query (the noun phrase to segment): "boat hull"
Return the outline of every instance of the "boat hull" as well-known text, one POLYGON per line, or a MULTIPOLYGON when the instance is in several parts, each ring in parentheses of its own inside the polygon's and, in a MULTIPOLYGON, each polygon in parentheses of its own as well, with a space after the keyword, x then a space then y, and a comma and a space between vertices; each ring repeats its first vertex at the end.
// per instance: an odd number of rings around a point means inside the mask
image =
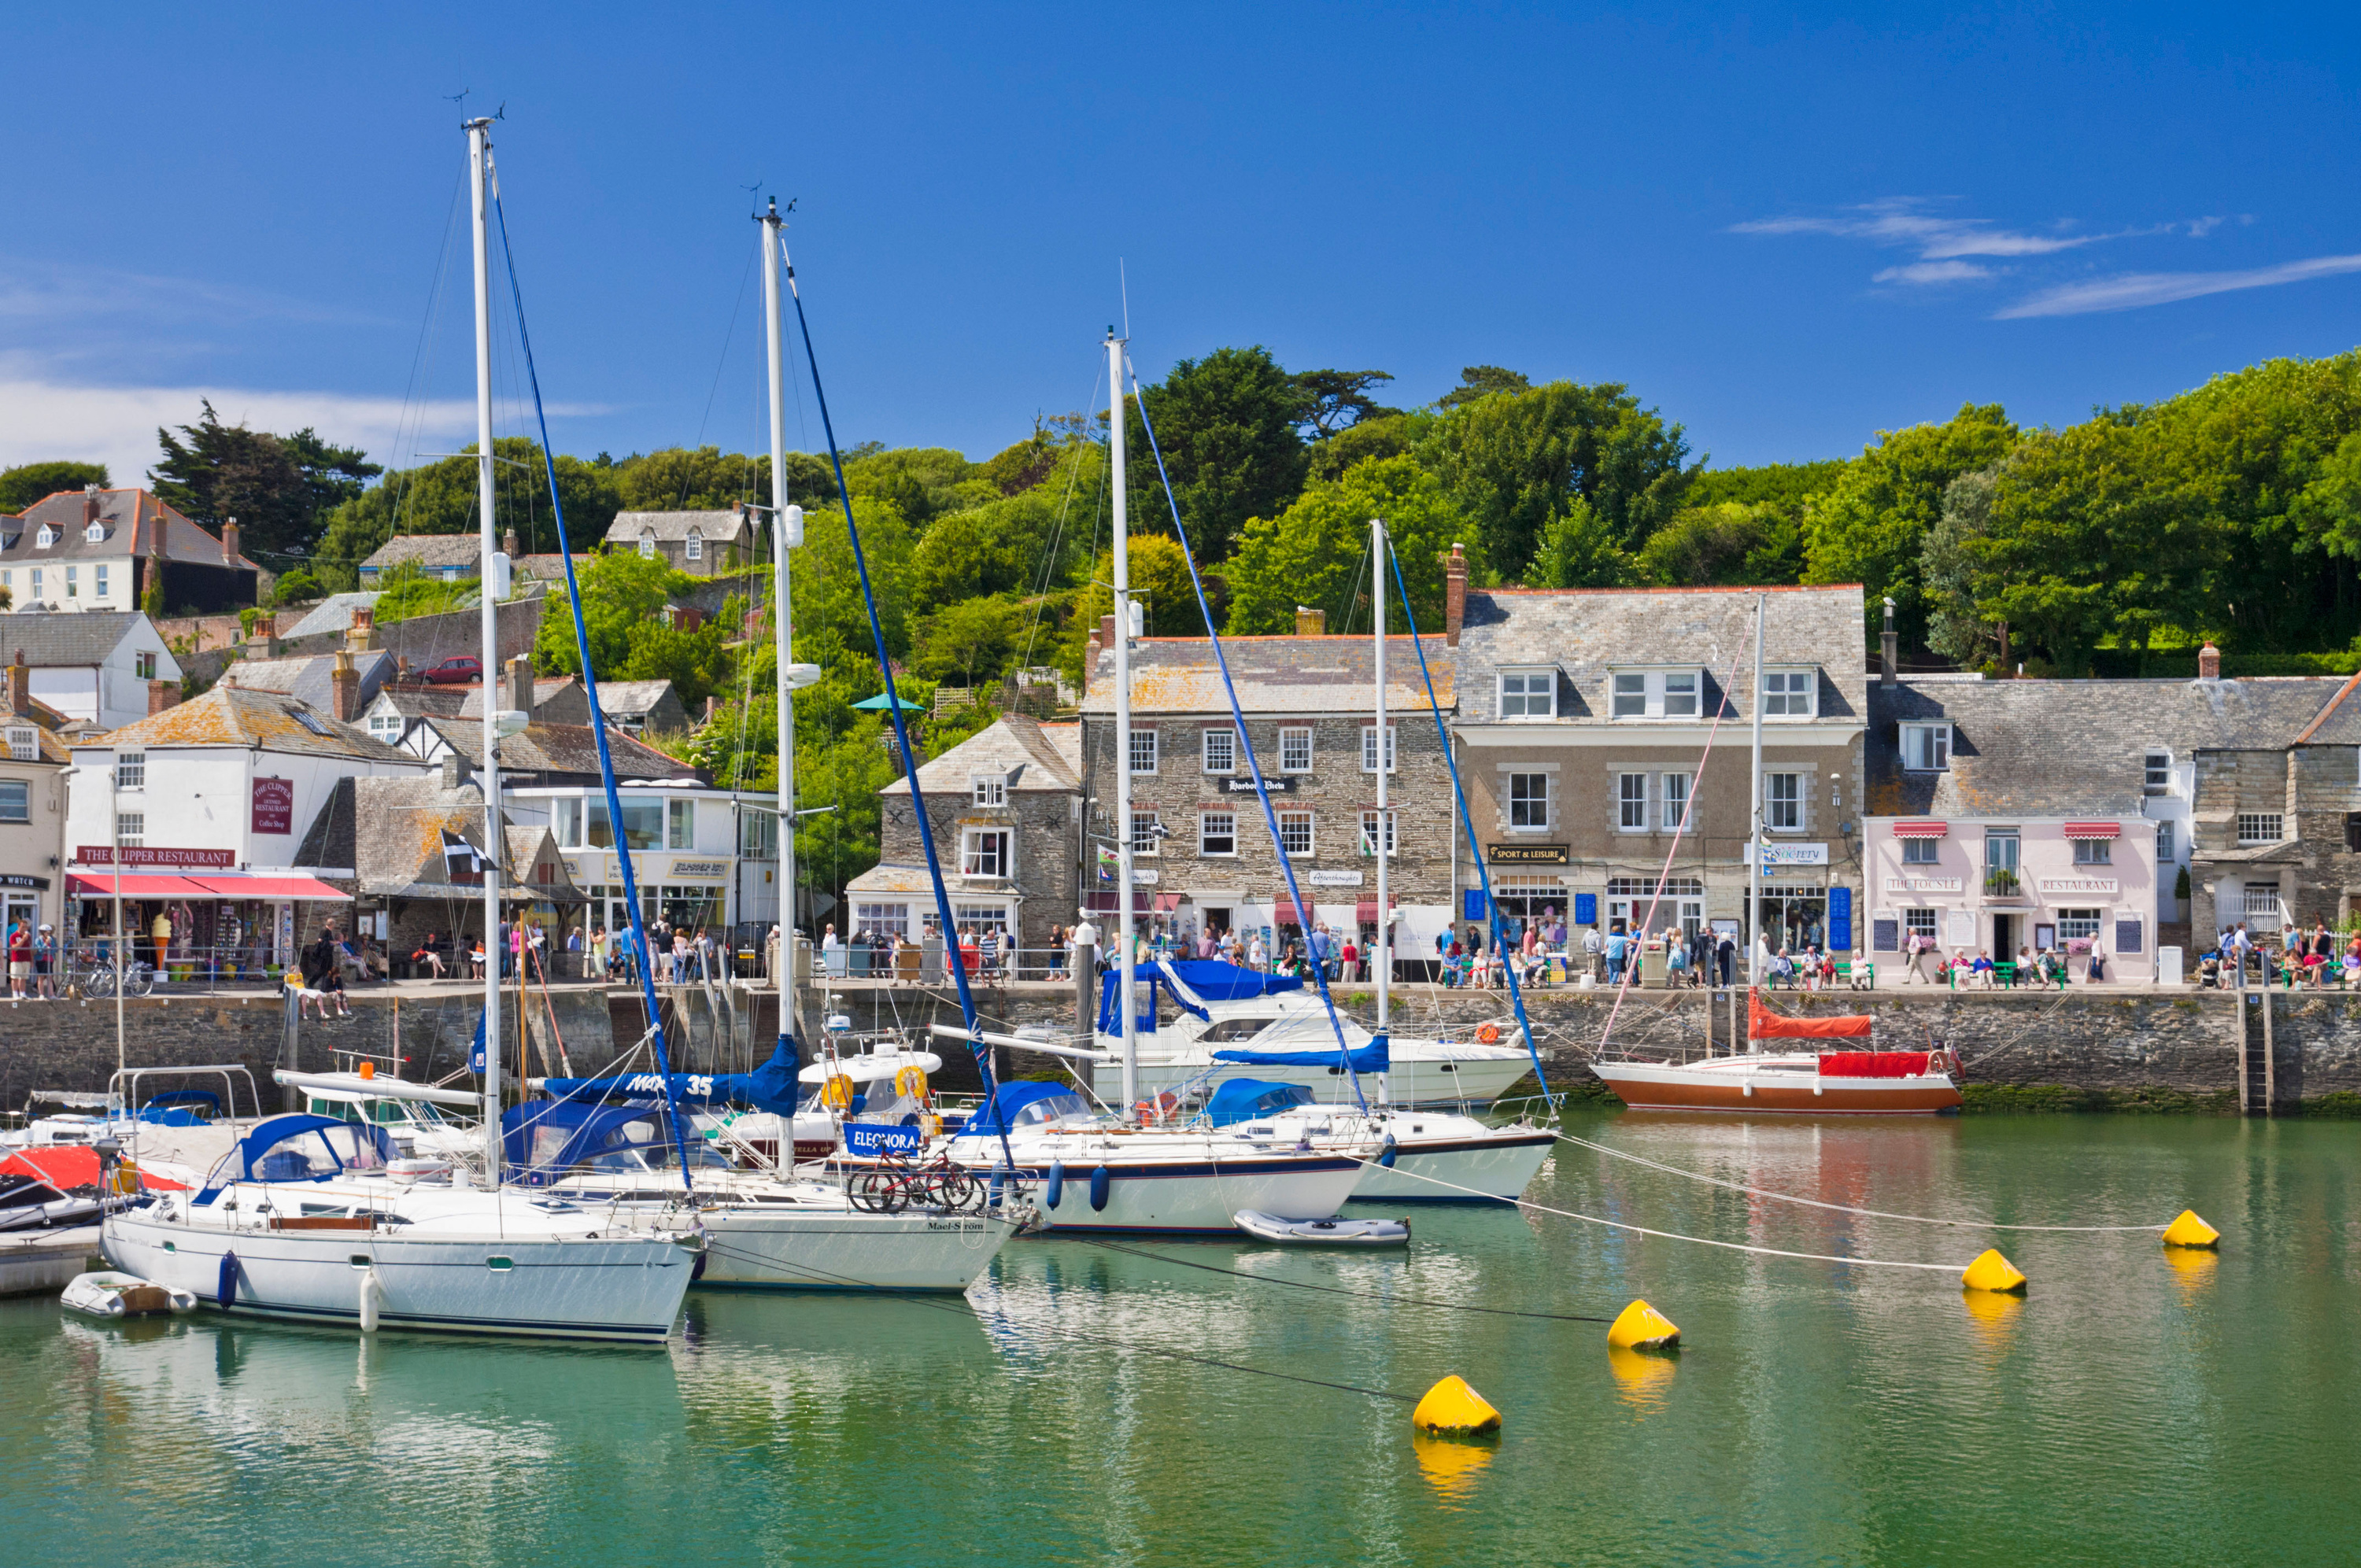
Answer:
POLYGON ((366 1231, 279 1232, 154 1220, 137 1212, 110 1216, 103 1228, 104 1254, 113 1267, 192 1293, 217 1310, 224 1255, 236 1254, 236 1285, 229 1312, 324 1323, 359 1324, 365 1277, 373 1269, 379 1293, 379 1326, 390 1329, 659 1343, 667 1339, 694 1268, 694 1256, 667 1237, 632 1236, 604 1238, 443 1234, 416 1238, 366 1231))
POLYGON ((1501 1132, 1488 1137, 1398 1145, 1392 1167, 1369 1164, 1353 1192, 1353 1201, 1458 1203, 1510 1202, 1519 1199, 1555 1146, 1555 1135, 1546 1130, 1501 1132))
MULTIPOLYGON (((1521 1054, 1511 1058, 1483 1058, 1445 1061, 1405 1060, 1397 1054, 1386 1076, 1388 1101, 1401 1106, 1488 1106, 1532 1071, 1531 1062, 1521 1054)), ((1299 1084, 1309 1088, 1319 1103, 1353 1104, 1353 1085, 1337 1069, 1323 1065, 1243 1063, 1214 1063, 1199 1053, 1158 1061, 1142 1057, 1138 1078, 1145 1095, 1235 1078, 1299 1084)), ((1369 1100, 1376 1099, 1375 1084, 1365 1077, 1363 1091, 1369 1100)))
POLYGON ((1008 1223, 992 1215, 908 1212, 895 1214, 804 1212, 760 1205, 704 1211, 700 1216, 708 1235, 707 1264, 697 1283, 702 1288, 853 1291, 871 1290, 964 1292, 990 1264, 1009 1234, 1008 1223))
POLYGON ((1054 1208, 1049 1201, 1050 1162, 1019 1159, 1017 1170, 1038 1212, 1038 1228, 1049 1232, 1235 1235, 1236 1212, 1249 1209, 1292 1220, 1331 1217, 1349 1200, 1363 1173, 1360 1161, 1344 1157, 1300 1157, 1279 1160, 1247 1158, 1182 1162, 1102 1160, 1083 1152, 1065 1160, 1062 1190, 1054 1208), (1104 1208, 1094 1210, 1091 1203, 1092 1173, 1103 1164, 1109 1173, 1104 1208))
POLYGON ((1723 1058, 1715 1064, 1688 1066, 1629 1062, 1592 1064, 1592 1069, 1631 1108, 1791 1115, 1927 1115, 1957 1111, 1963 1102, 1952 1078, 1940 1072, 1902 1079, 1845 1077, 1773 1069, 1751 1069, 1730 1065, 1741 1058, 1723 1058))

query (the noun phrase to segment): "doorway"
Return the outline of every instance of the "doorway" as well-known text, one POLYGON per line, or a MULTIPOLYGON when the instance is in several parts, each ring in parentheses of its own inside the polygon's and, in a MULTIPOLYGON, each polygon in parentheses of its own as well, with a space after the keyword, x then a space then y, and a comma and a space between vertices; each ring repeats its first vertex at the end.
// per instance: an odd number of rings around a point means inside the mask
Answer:
POLYGON ((2011 961, 2015 954, 2021 916, 2010 914, 1994 912, 1992 916, 1992 941, 1991 955, 1996 963, 2011 961))

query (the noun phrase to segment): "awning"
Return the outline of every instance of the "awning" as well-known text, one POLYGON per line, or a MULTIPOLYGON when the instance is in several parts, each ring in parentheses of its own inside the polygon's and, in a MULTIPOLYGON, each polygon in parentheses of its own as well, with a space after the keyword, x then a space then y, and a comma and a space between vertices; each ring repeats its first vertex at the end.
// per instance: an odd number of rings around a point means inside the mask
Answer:
MULTIPOLYGON (((125 872, 120 879, 120 894, 125 899, 210 898, 216 896, 196 878, 174 875, 125 872)), ((69 872, 69 892, 78 897, 111 899, 118 889, 114 872, 97 874, 69 872)))
POLYGON ((1291 925, 1301 926, 1306 923, 1301 918, 1297 905, 1290 899, 1282 897, 1275 901, 1273 908, 1273 927, 1291 925))
POLYGON ((2111 839, 2120 837, 2121 829, 2120 823, 2112 821, 2070 821, 2064 824, 2064 834, 2070 839, 2111 839))
MULTIPOLYGON (((1378 922, 1378 905, 1375 899, 1360 900, 1356 905, 1356 924, 1375 926, 1378 922)), ((1399 909, 1399 898, 1389 895, 1389 906, 1399 909)))
POLYGON ((1897 838, 1909 839, 1941 839, 1947 837, 1948 825, 1945 821, 1898 821, 1892 829, 1897 838))
MULTIPOLYGON (((1169 913, 1178 908, 1183 895, 1178 893, 1154 892, 1146 888, 1134 888, 1134 914, 1169 913)), ((1119 912, 1116 895, 1113 889, 1085 893, 1082 906, 1094 912, 1114 914, 1119 912)))
POLYGON ((215 896, 236 900, 278 901, 349 902, 352 896, 315 879, 303 876, 234 876, 214 875, 190 879, 215 896))

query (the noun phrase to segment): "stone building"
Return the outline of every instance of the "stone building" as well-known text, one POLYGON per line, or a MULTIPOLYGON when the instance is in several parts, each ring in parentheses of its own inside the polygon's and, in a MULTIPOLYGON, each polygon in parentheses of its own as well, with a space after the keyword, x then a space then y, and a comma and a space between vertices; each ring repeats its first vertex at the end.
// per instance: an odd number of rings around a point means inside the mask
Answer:
POLYGON ((7 589, 16 611, 135 611, 154 587, 173 612, 217 613, 257 603, 261 568, 242 554, 236 521, 225 521, 218 537, 143 488, 104 489, 92 484, 81 491, 59 491, 27 508, 21 516, 0 515, 0 588, 7 589))
MULTIPOLYGON (((1130 656, 1133 717, 1129 756, 1137 910, 1176 934, 1235 929, 1278 942, 1298 938, 1316 921, 1363 944, 1375 939, 1377 821, 1374 645, 1369 636, 1327 635, 1319 611, 1301 612, 1297 634, 1222 640, 1253 755, 1270 790, 1277 827, 1309 911, 1293 905, 1208 639, 1137 639, 1130 656)), ((1389 638, 1387 696, 1391 855, 1388 876, 1400 953, 1431 953, 1434 937, 1450 924, 1455 822, 1447 762, 1411 637, 1389 638)), ((1085 661, 1090 679, 1080 707, 1085 738, 1082 784, 1095 841, 1113 850, 1115 751, 1113 617, 1106 617, 1085 661)), ((1455 708, 1454 663, 1442 635, 1422 638, 1446 725, 1455 708)), ((1112 882, 1093 871, 1093 898, 1111 915, 1117 908, 1112 882)))
POLYGON ((634 550, 645 559, 662 558, 677 570, 694 576, 709 576, 754 565, 763 553, 758 548, 760 531, 749 511, 735 508, 727 510, 676 511, 624 511, 617 513, 604 538, 609 551, 634 550))
MULTIPOLYGON (((1853 948, 1861 871, 1857 833, 1868 679, 1860 647, 1862 590, 1848 587, 1561 591, 1505 589, 1466 593, 1457 637, 1461 763, 1477 843, 1460 863, 1459 886, 1473 893, 1480 855, 1503 914, 1513 924, 1557 911, 1571 928, 1745 927, 1755 606, 1765 601, 1763 689, 1765 850, 1760 924, 1775 945, 1853 948)), ((1462 905, 1467 919, 1483 918, 1480 895, 1462 905)))
MULTIPOLYGON (((1075 922, 1081 791, 1078 777, 1079 728, 1010 713, 918 769, 918 776, 955 922, 980 934, 1014 930, 1027 972, 1047 971, 1053 928, 1075 922)), ((841 939, 865 931, 873 939, 897 937, 920 944, 938 932, 939 918, 906 777, 897 777, 881 790, 881 862, 847 883, 847 909, 833 922, 841 939)))

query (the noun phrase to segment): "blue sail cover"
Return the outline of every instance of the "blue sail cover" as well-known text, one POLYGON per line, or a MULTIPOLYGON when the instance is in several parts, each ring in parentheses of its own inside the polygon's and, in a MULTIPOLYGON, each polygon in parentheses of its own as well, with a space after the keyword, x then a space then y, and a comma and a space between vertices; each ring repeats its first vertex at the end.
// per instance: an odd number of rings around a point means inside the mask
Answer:
MULTIPOLYGON (((715 1075, 671 1074, 668 1081, 672 1096, 677 1102, 701 1104, 736 1104, 792 1117, 799 1099, 796 1077, 798 1067, 791 1042, 782 1037, 771 1058, 752 1073, 715 1075)), ((558 1099, 593 1102, 611 1097, 658 1098, 664 1094, 668 1080, 658 1073, 635 1073, 599 1079, 551 1078, 543 1081, 547 1091, 558 1099)))
MULTIPOLYGON (((1337 1067, 1341 1053, 1325 1050, 1265 1051, 1225 1049, 1213 1052, 1213 1060, 1249 1065, 1337 1067)), ((1355 1074, 1385 1073, 1389 1069, 1389 1047, 1388 1036, 1377 1035, 1367 1047, 1345 1053, 1344 1058, 1355 1074)))
POLYGON ((1027 1106, 1061 1096, 1073 1101, 1075 1110, 1088 1111, 1088 1104, 1069 1086, 1054 1082, 1019 1081, 998 1085, 989 1101, 965 1122, 956 1135, 960 1137, 1001 1135, 1015 1125, 1015 1119, 1027 1106))
POLYGON ((528 1184, 544 1181, 611 1147, 662 1147, 663 1138, 659 1118, 664 1107, 655 1099, 619 1106, 569 1100, 526 1102, 508 1108, 501 1116, 504 1162, 528 1184), (622 1130, 641 1120, 650 1123, 650 1136, 634 1142, 622 1130))
POLYGON ((1222 1081, 1208 1101, 1204 1112, 1214 1126, 1230 1126, 1263 1116, 1275 1114, 1313 1102, 1312 1091, 1304 1085, 1240 1078, 1222 1081))
MULTIPOLYGON (((1213 960, 1172 960, 1137 966, 1133 975, 1146 985, 1147 1011, 1137 1019, 1137 1032, 1153 1033, 1157 1026, 1154 999, 1158 987, 1180 1008, 1204 1021, 1209 1015, 1206 1010, 1182 999, 1164 972, 1165 968, 1199 996, 1209 1002, 1245 1000, 1301 989, 1301 978, 1265 973, 1213 960)), ((1109 1035, 1120 1033, 1120 1017, 1116 998, 1121 978, 1120 969, 1111 968, 1102 975, 1098 1031, 1109 1035)))

